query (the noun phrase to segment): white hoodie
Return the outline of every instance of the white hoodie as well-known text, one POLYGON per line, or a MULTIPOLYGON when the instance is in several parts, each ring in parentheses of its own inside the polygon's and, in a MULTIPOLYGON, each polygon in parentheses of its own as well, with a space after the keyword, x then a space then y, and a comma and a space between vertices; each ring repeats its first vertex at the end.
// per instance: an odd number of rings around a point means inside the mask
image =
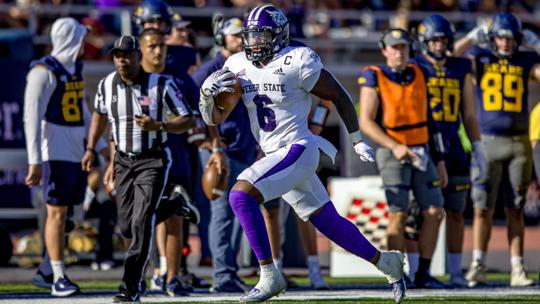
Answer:
MULTIPOLYGON (((82 110, 86 126, 62 126, 45 121, 45 113, 50 99, 57 85, 54 73, 41 65, 37 65, 28 72, 24 101, 24 125, 29 164, 39 164, 44 161, 53 160, 80 162, 85 150, 83 141, 86 137, 88 124, 90 123, 90 115, 84 100, 82 110)), ((70 74, 75 73, 75 64, 87 30, 84 26, 71 17, 57 19, 53 24, 51 30, 51 39, 53 48, 51 55, 57 59, 70 74)))

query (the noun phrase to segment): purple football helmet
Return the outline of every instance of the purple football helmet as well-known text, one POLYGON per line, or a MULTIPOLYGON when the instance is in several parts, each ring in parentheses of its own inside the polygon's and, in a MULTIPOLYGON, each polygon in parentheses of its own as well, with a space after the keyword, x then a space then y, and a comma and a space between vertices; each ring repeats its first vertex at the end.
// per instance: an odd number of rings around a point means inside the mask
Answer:
POLYGON ((244 21, 242 35, 245 54, 248 60, 256 62, 264 60, 272 56, 277 52, 289 44, 289 23, 287 18, 282 11, 271 5, 263 5, 257 7, 250 11, 244 21))

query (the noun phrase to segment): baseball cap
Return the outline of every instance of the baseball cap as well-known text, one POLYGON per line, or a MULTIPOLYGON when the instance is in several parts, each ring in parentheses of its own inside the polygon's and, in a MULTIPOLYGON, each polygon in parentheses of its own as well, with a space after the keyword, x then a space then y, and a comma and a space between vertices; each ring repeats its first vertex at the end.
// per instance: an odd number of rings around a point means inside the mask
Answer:
POLYGON ((177 13, 173 15, 172 19, 172 23, 173 27, 178 28, 182 28, 186 27, 191 24, 191 21, 186 20, 179 14, 177 13))
POLYGON ((111 55, 118 51, 129 52, 134 52, 139 50, 139 46, 136 38, 130 35, 124 35, 117 39, 114 43, 113 47, 110 51, 111 55))
POLYGON ((412 42, 411 41, 409 34, 404 30, 400 29, 392 29, 385 33, 383 37, 383 41, 385 46, 396 46, 394 45, 404 44, 408 45, 412 42))
POLYGON ((242 32, 242 21, 238 18, 230 18, 224 22, 223 27, 222 33, 225 35, 234 35, 238 34, 242 32))

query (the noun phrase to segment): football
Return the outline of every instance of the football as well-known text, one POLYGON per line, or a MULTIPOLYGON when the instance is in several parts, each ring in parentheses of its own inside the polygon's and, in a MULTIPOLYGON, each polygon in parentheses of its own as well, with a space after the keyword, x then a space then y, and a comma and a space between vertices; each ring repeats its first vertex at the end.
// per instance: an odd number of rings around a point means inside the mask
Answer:
POLYGON ((210 200, 214 200, 222 196, 227 188, 228 182, 228 174, 221 174, 223 175, 218 174, 217 164, 213 163, 206 167, 203 173, 202 180, 202 186, 205 196, 210 200))
POLYGON ((241 89, 240 80, 239 78, 235 76, 235 77, 237 81, 235 85, 234 86, 234 92, 223 92, 219 94, 215 97, 215 105, 222 109, 228 110, 234 108, 240 99, 241 95, 241 89))

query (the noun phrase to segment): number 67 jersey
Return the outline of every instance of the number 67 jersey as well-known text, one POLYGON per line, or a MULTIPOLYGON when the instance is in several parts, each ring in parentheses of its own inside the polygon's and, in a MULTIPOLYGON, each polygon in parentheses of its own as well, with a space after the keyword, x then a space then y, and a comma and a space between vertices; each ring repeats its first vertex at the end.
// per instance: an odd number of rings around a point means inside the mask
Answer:
POLYGON ((534 52, 515 52, 510 58, 499 58, 490 51, 476 47, 472 49, 471 54, 475 57, 477 106, 479 114, 479 121, 482 134, 505 136, 526 135, 528 131, 529 120, 527 99, 528 95, 528 82, 531 69, 534 65, 540 62, 540 57, 534 52))
POLYGON ((228 58, 224 66, 236 74, 240 81, 242 92, 242 99, 248 110, 252 133, 266 154, 273 152, 284 146, 313 136, 308 127, 308 117, 311 106, 311 97, 310 92, 319 78, 320 72, 323 66, 319 57, 314 51, 306 47, 294 47, 288 46, 275 54, 272 60, 265 66, 258 67, 248 60, 243 52, 237 53, 228 58))

